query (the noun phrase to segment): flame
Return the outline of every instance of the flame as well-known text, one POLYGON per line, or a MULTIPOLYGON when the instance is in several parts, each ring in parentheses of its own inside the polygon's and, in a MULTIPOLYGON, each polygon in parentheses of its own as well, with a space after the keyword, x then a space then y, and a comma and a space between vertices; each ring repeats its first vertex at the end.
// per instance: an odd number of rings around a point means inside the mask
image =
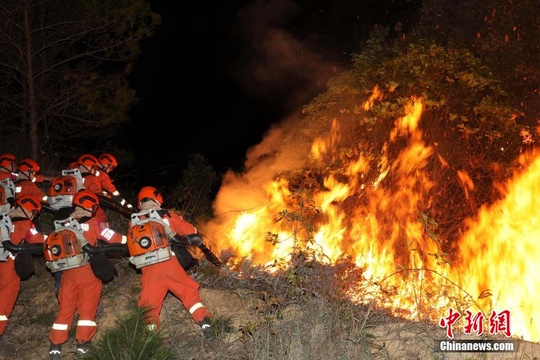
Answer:
MULTIPOLYGON (((296 249, 314 250, 321 255, 318 261, 333 264, 344 258, 352 259, 355 265, 363 269, 364 284, 353 284, 347 291, 351 300, 361 302, 374 301, 399 316, 436 322, 452 307, 477 309, 486 314, 493 310, 510 310, 512 315, 512 334, 531 341, 540 341, 540 327, 533 317, 536 289, 540 288, 540 243, 540 218, 537 214, 540 204, 534 194, 540 194, 540 161, 533 154, 523 155, 520 161, 526 171, 516 174, 508 184, 499 186, 504 199, 490 206, 483 207, 476 217, 465 220, 466 232, 457 243, 459 258, 450 264, 440 249, 442 241, 432 234, 430 218, 418 210, 430 208, 430 199, 425 195, 437 186, 430 178, 427 168, 429 160, 435 156, 443 166, 448 166, 445 160, 426 143, 418 126, 423 110, 422 99, 413 98, 405 107, 404 116, 396 119, 382 150, 381 160, 376 165, 365 154, 358 154, 340 172, 328 171, 320 182, 322 186, 296 186, 288 175, 308 164, 322 164, 324 156, 333 160, 339 156, 340 124, 338 119, 332 119, 330 134, 315 138, 303 153, 297 149, 293 152, 281 148, 272 160, 262 155, 264 146, 287 137, 277 129, 273 129, 266 140, 250 153, 259 160, 248 159, 251 168, 243 174, 227 173, 215 202, 216 219, 202 226, 201 231, 215 242, 219 249, 232 251, 231 267, 246 259, 263 266, 291 257, 296 249), (390 157, 388 151, 397 140, 406 144, 397 156, 390 157), (365 174, 374 167, 378 170, 378 178, 369 184, 365 174), (392 177, 392 188, 385 186, 385 179, 392 177)), ((474 190, 474 183, 466 172, 460 171, 455 176, 467 193, 474 190)), ((363 106, 367 109, 384 96, 376 87, 372 96, 363 106)), ((310 173, 306 170, 298 180, 309 184, 312 179, 306 179, 310 173)))

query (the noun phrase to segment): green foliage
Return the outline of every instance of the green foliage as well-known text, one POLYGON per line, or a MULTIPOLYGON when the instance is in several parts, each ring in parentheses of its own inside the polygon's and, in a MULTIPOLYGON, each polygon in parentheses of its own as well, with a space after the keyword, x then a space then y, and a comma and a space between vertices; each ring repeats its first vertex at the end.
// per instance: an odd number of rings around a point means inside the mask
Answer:
POLYGON ((30 319, 32 324, 39 324, 43 325, 48 326, 54 322, 56 315, 56 310, 51 310, 49 311, 38 311, 35 313, 31 315, 33 315, 30 319))
MULTIPOLYGON (((492 187, 493 181, 504 181, 511 173, 514 159, 531 143, 524 134, 535 134, 533 129, 516 121, 523 113, 514 106, 500 79, 484 61, 465 48, 446 46, 424 39, 414 41, 393 43, 388 41, 384 30, 375 31, 362 52, 352 55, 353 64, 351 69, 330 80, 328 90, 303 108, 302 132, 309 138, 321 138, 331 143, 331 137, 340 139, 334 150, 323 155, 316 165, 329 173, 337 174, 361 154, 373 164, 392 163, 407 144, 407 138, 390 141, 389 135, 396 126, 396 121, 406 115, 407 104, 419 99, 423 105, 421 118, 418 125, 424 143, 435 151, 426 168, 431 180, 438 185, 432 194, 427 195, 433 199, 432 216, 441 226, 439 230, 446 234, 457 234, 460 222, 455 220, 458 213, 460 219, 475 213, 481 204, 496 200, 500 194, 492 187), (456 170, 467 173, 471 179, 477 179, 474 194, 466 194, 457 180, 456 170), (367 102, 371 95, 375 99, 371 102, 367 102), (448 198, 453 200, 448 209, 448 198), (340 126, 333 127, 336 120, 340 126), (464 197, 473 196, 473 200, 464 197)), ((380 174, 379 166, 370 166, 365 176, 366 182, 374 182, 380 174)), ((392 177, 386 177, 384 186, 393 189, 392 177)), ((451 237, 444 247, 451 245, 451 237)))
POLYGON ((233 333, 235 329, 233 325, 233 320, 231 316, 215 316, 211 318, 212 326, 212 330, 214 331, 215 335, 233 333))
POLYGON ((158 360, 173 359, 173 352, 167 345, 166 341, 163 335, 160 331, 153 331, 148 329, 144 320, 147 309, 138 307, 134 302, 128 312, 117 319, 116 326, 107 330, 97 342, 91 344, 91 350, 85 359, 104 360, 116 359, 121 360, 139 360, 146 359, 158 360))

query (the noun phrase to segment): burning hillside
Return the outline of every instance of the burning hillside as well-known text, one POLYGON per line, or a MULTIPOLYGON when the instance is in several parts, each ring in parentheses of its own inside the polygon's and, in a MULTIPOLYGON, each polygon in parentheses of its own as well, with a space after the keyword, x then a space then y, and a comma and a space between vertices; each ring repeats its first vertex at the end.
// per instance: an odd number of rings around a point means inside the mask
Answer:
MULTIPOLYGON (((273 272, 277 264, 300 252, 308 254, 322 263, 334 264, 347 259, 363 270, 361 281, 347 283, 351 287, 346 290, 352 300, 359 302, 373 302, 399 316, 415 320, 427 320, 438 323, 450 310, 483 314, 486 333, 494 314, 508 311, 511 317, 506 333, 531 341, 540 341, 540 327, 534 317, 535 294, 540 287, 538 259, 540 255, 540 220, 538 216, 540 187, 540 159, 535 152, 519 158, 520 170, 504 185, 494 185, 501 194, 501 199, 479 207, 477 214, 459 220, 459 232, 447 235, 453 239, 444 239, 438 225, 437 215, 452 210, 451 204, 458 199, 441 199, 442 208, 434 208, 434 198, 442 186, 433 179, 430 164, 434 161, 448 169, 448 163, 436 150, 437 143, 428 143, 420 127, 424 106, 422 99, 412 99, 392 125, 377 157, 348 148, 346 155, 340 147, 341 138, 351 135, 339 119, 332 119, 329 132, 305 142, 292 135, 294 127, 272 129, 262 143, 250 151, 244 174, 227 173, 214 205, 217 218, 200 229, 214 241, 216 249, 232 253, 229 263, 232 268, 246 259, 273 272), (274 153, 266 152, 267 148, 280 149, 274 153)), ((475 187, 474 181, 464 170, 455 170, 452 179, 463 192, 463 199, 471 200, 468 195, 475 187)), ((367 110, 381 96, 376 92, 364 105, 367 110)))

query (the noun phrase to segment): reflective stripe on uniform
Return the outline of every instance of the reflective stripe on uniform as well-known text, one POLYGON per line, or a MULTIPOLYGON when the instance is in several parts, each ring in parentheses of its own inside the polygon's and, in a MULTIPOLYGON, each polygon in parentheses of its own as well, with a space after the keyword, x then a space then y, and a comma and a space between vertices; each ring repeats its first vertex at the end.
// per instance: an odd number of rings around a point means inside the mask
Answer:
POLYGON ((0 315, 0 321, 8 321, 8 317, 4 315, 0 315))
POLYGON ((60 324, 54 323, 52 327, 53 330, 58 330, 62 331, 62 330, 64 331, 68 329, 68 324, 60 324))
POLYGON ((149 324, 148 326, 147 324, 147 329, 150 331, 155 331, 157 328, 157 324, 149 324))
POLYGON ((194 304, 189 310, 190 314, 192 314, 197 310, 200 308, 204 308, 204 305, 203 304, 199 302, 199 303, 194 304))
POLYGON ((114 236, 115 232, 111 229, 109 228, 105 228, 101 233, 101 234, 105 239, 109 240, 114 236))
POLYGON ((78 326, 91 326, 96 327, 97 325, 94 321, 90 320, 78 320, 77 325, 78 326))

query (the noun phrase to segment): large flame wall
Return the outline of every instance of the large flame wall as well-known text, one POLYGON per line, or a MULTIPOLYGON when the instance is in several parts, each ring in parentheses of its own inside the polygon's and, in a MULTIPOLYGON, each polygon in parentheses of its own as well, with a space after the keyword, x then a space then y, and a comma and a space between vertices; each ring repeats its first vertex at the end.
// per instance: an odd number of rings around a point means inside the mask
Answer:
MULTIPOLYGON (((278 214, 291 209, 292 190, 286 177, 280 175, 296 169, 327 154, 338 141, 339 123, 335 119, 327 139, 316 138, 306 148, 297 143, 294 151, 282 148, 270 156, 258 156, 263 146, 274 145, 286 137, 281 128, 272 129, 260 145, 252 150, 248 168, 244 174, 227 173, 215 203, 216 219, 200 228, 219 250, 233 250, 235 263, 247 258, 255 264, 264 265, 289 256, 299 245, 316 247, 324 256, 319 260, 333 263, 344 257, 352 258, 357 266, 362 267, 366 283, 375 284, 369 293, 356 294, 353 287, 350 292, 351 299, 361 301, 374 299, 397 315, 415 319, 427 319, 435 321, 444 316, 450 307, 459 308, 465 305, 473 311, 480 310, 488 316, 490 311, 511 311, 512 334, 534 342, 540 340, 540 331, 535 316, 536 291, 540 288, 540 219, 537 214, 540 208, 540 160, 533 155, 520 159, 527 170, 515 176, 509 184, 500 190, 506 194, 503 200, 481 210, 477 217, 465 220, 466 233, 458 241, 458 258, 452 263, 443 261, 439 244, 429 231, 417 210, 427 201, 424 197, 434 186, 426 169, 429 158, 433 156, 433 149, 424 143, 418 127, 422 112, 422 102, 418 100, 408 105, 405 116, 396 120, 387 144, 405 138, 407 144, 391 162, 385 155, 385 147, 381 162, 373 164, 361 155, 344 168, 339 179, 330 172, 324 180, 324 185, 308 199, 322 212, 309 244, 300 240, 310 235, 295 222, 276 221, 278 214), (380 174, 376 181, 367 184, 363 176, 374 165, 380 174), (378 297, 381 284, 398 289, 395 296, 378 297), (396 188, 388 189, 381 185, 381 181, 391 175, 396 188), (351 193, 366 196, 360 202, 351 201, 351 193), (274 241, 268 241, 268 233, 274 234, 274 241)), ((456 174, 456 181, 468 181, 466 174, 456 174)))

